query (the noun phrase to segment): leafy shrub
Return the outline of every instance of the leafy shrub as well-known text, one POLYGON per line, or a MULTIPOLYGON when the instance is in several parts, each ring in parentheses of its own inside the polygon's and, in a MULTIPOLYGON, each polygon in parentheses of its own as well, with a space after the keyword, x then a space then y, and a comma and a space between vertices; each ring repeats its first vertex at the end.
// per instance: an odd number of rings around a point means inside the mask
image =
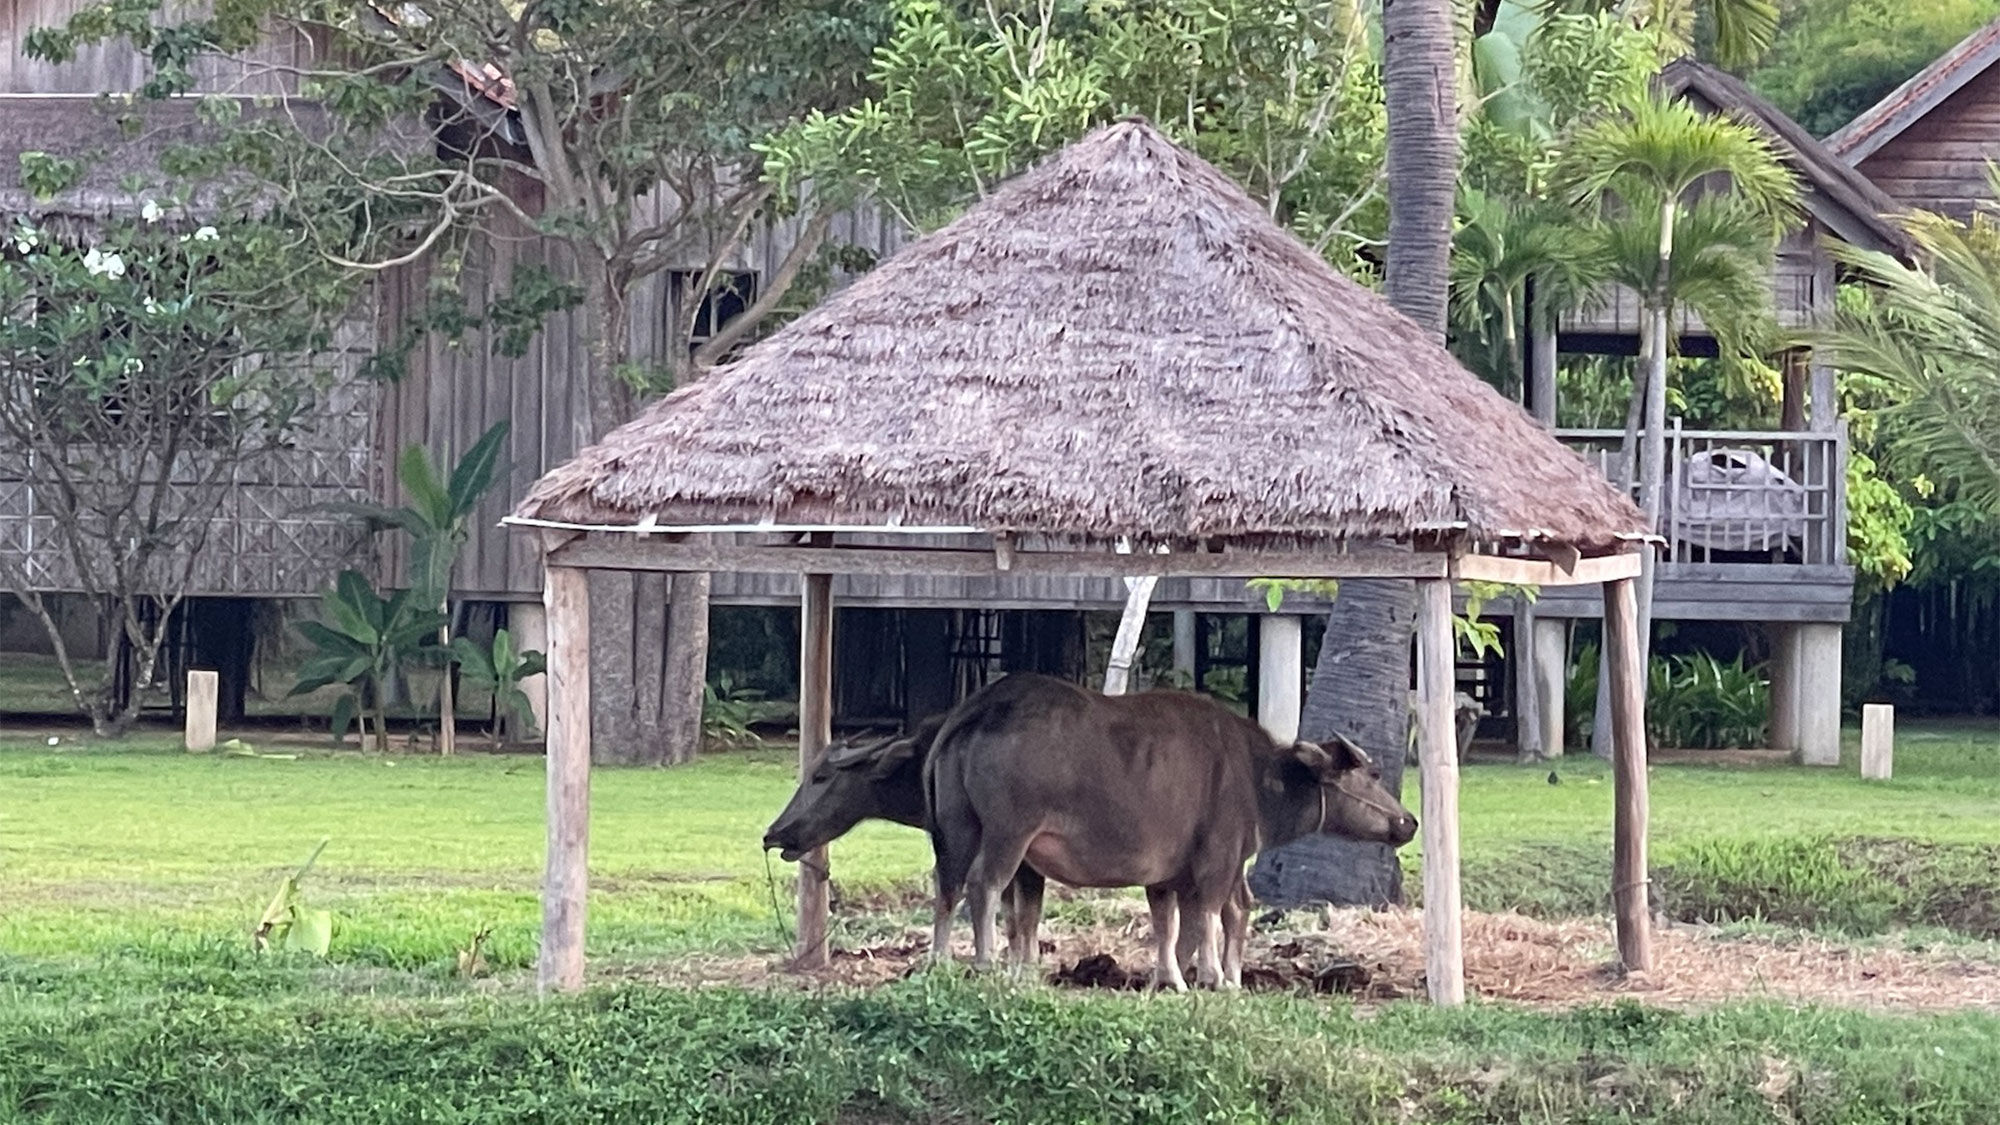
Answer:
POLYGON ((1746 667, 1741 656, 1725 664, 1706 652, 1653 659, 1649 668, 1648 709, 1648 733, 1657 745, 1687 749, 1745 748, 1763 746, 1767 740, 1768 684, 1760 667, 1746 667))
MULTIPOLYGON (((1649 739, 1657 746, 1685 749, 1757 748, 1767 742, 1769 688, 1762 666, 1746 666, 1741 656, 1727 663, 1703 652, 1652 658, 1648 671, 1647 724, 1649 739)), ((1566 736, 1574 746, 1586 744, 1594 727, 1599 657, 1596 644, 1581 645, 1567 674, 1565 704, 1566 736)))

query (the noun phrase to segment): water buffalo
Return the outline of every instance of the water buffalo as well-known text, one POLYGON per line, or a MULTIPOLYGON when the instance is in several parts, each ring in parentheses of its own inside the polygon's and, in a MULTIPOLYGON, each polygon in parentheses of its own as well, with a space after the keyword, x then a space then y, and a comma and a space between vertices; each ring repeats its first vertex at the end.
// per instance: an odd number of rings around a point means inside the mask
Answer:
MULTIPOLYGON (((860 744, 845 744, 830 748, 765 833, 763 844, 789 863, 841 837, 864 820, 880 819, 913 827, 924 827, 928 816, 922 769, 947 715, 939 715, 923 721, 911 732, 860 744)), ((1024 863, 1004 892, 1011 960, 1020 963, 1034 962, 1039 957, 1039 928, 1045 879, 1024 863)), ((1251 902, 1246 884, 1225 908, 1225 931, 1236 935, 1251 902)), ((1191 966, 1198 935, 1191 926, 1183 934, 1176 950, 1182 966, 1191 966)), ((1240 967, 1242 941, 1235 940, 1224 959, 1240 967)))
POLYGON ((962 892, 973 916, 975 965, 989 965, 994 948, 994 902, 1011 874, 1025 862, 1042 875, 1076 886, 1146 888, 1157 955, 1155 982, 1178 990, 1186 987, 1176 950, 1184 911, 1198 933, 1197 980, 1218 987, 1239 983, 1240 963, 1224 966, 1224 945, 1239 944, 1248 919, 1236 916, 1225 935, 1222 912, 1244 889, 1243 866, 1258 851, 1316 832, 1401 845, 1415 837, 1416 820, 1383 785, 1369 756, 1343 737, 1324 747, 1306 741, 1278 746, 1262 728, 1205 697, 1173 691, 1110 698, 1049 677, 1017 672, 983 689, 953 711, 939 732, 925 769, 938 886, 932 956, 948 949, 952 915, 962 892))

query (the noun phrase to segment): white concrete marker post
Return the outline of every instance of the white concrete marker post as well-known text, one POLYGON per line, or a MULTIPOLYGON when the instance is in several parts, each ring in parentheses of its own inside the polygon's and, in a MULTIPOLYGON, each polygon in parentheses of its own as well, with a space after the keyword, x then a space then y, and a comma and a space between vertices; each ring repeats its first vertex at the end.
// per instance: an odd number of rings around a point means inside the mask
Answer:
POLYGON ((1860 769, 1862 778, 1868 780, 1890 780, 1893 770, 1894 730, 1894 707, 1887 704, 1868 704, 1863 706, 1860 769))
POLYGON ((184 741, 185 749, 190 752, 204 752, 215 748, 217 737, 217 717, 219 694, 219 673, 213 670, 190 670, 187 675, 184 741))

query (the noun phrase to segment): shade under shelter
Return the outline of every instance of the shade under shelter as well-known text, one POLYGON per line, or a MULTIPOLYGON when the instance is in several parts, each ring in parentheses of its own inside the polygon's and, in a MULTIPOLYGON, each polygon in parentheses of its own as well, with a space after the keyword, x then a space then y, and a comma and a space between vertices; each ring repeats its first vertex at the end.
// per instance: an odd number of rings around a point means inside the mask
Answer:
MULTIPOLYGON (((801 766, 808 771, 831 737, 832 575, 1383 577, 1417 580, 1424 893, 1431 995, 1447 1003, 1462 998, 1451 586, 1457 580, 1603 585, 1612 664, 1618 801, 1614 865, 1621 957, 1634 968, 1647 965, 1643 702, 1631 584, 1649 528, 1629 499, 1374 293, 1337 273, 1225 176, 1142 120, 1103 127, 1048 159, 702 380, 668 395, 540 480, 508 522, 542 536, 549 632, 549 836, 540 981, 551 989, 582 982, 589 752, 588 569, 802 574, 801 766)), ((800 963, 825 962, 825 856, 800 865, 800 963)))

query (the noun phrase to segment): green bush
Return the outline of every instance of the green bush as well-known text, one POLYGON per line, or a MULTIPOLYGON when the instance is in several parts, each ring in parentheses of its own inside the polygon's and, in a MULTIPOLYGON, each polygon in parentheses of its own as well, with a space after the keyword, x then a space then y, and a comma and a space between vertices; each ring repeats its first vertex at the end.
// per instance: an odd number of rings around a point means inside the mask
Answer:
MULTIPOLYGON (((1759 748, 1767 742, 1768 683, 1761 666, 1746 666, 1741 655, 1727 663, 1703 652, 1684 655, 1653 657, 1648 668, 1647 726, 1649 738, 1658 746, 1685 749, 1759 748)), ((1566 679, 1566 733, 1573 744, 1584 745, 1594 727, 1599 654, 1596 644, 1585 644, 1578 649, 1566 679)))

